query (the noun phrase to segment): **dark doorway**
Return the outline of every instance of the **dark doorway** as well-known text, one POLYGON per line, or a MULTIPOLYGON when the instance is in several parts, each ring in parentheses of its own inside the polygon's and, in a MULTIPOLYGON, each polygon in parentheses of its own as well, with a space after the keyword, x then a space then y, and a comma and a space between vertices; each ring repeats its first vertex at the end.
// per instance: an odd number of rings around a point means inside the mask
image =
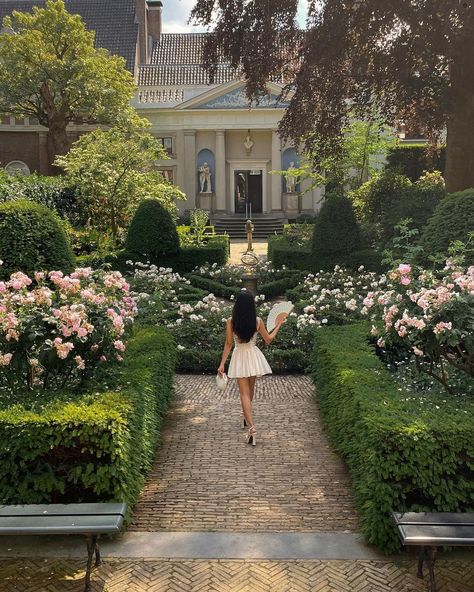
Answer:
POLYGON ((235 190, 235 212, 248 215, 258 213, 262 213, 263 197, 263 174, 261 169, 254 170, 239 170, 234 172, 235 190))

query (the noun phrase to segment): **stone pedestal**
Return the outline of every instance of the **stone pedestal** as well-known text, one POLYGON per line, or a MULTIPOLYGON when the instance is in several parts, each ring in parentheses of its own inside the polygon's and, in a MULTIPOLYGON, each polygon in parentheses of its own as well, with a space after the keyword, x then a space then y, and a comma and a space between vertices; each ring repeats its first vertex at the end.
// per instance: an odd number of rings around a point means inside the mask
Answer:
POLYGON ((285 213, 290 214, 296 214, 300 212, 299 195, 297 192, 289 193, 287 192, 283 194, 283 206, 285 213))
POLYGON ((203 210, 210 212, 214 211, 215 197, 215 193, 198 193, 196 199, 196 207, 203 210))
POLYGON ((257 283, 257 276, 253 274, 243 274, 242 277, 242 287, 248 290, 255 296, 258 294, 257 283))

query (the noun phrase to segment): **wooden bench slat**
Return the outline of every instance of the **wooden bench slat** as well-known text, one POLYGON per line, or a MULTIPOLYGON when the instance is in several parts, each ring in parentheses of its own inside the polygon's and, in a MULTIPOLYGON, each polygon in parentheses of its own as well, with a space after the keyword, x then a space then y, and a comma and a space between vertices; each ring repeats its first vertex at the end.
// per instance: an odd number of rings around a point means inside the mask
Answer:
POLYGON ((125 516, 127 505, 119 503, 88 503, 86 504, 42 504, 20 505, 6 505, 0 506, 0 518, 4 516, 41 516, 45 515, 72 516, 96 516, 118 515, 125 516))
POLYGON ((120 532, 123 522, 123 516, 119 515, 83 516, 66 516, 45 515, 41 516, 0 516, 0 535, 65 534, 75 534, 116 533, 120 532))
POLYGON ((408 512, 404 513, 393 513, 392 516, 396 524, 417 525, 470 525, 474 526, 474 513, 456 513, 442 512, 438 513, 428 512, 424 513, 420 512, 408 512))
POLYGON ((467 525, 407 525, 403 524, 398 526, 400 537, 404 545, 426 545, 441 546, 446 545, 467 546, 474 545, 474 527, 467 525))

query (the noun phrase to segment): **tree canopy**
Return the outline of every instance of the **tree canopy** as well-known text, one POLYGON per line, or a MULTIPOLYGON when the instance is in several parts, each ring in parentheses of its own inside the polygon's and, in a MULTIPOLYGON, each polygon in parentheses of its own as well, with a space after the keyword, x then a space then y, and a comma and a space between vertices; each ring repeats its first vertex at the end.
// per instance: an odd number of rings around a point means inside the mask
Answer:
POLYGON ((350 112, 361 118, 371 117, 375 109, 385 123, 394 126, 404 123, 408 128, 415 126, 434 143, 442 132, 447 130, 447 161, 445 175, 449 192, 474 186, 474 105, 474 15, 473 0, 309 0, 307 29, 302 32, 297 23, 298 0, 197 0, 192 14, 195 22, 213 29, 215 35, 209 36, 206 59, 211 72, 217 66, 218 56, 223 55, 244 73, 249 97, 258 96, 270 79, 286 77, 285 93, 291 101, 279 128, 283 136, 305 145, 307 151, 320 157, 336 154, 341 148, 344 128, 348 125, 350 112))
POLYGON ((118 56, 112 56, 107 50, 94 48, 94 32, 87 31, 80 16, 68 13, 62 0, 48 0, 44 8, 34 7, 32 13, 14 11, 12 15, 4 18, 2 32, 0 36, 0 112, 20 117, 29 116, 35 118, 49 130, 52 147, 55 154, 64 154, 70 146, 66 131, 68 124, 112 124, 128 116, 130 109, 129 103, 135 90, 132 74, 126 69, 124 59, 118 56))
POLYGON ((114 127, 106 131, 98 129, 81 136, 66 155, 57 157, 56 164, 65 170, 72 184, 80 188, 83 206, 88 217, 90 226, 102 231, 110 231, 116 244, 121 230, 125 230, 139 203, 144 199, 149 198, 158 199, 171 214, 176 214, 176 199, 185 199, 184 194, 175 186, 165 181, 161 174, 153 168, 157 160, 167 158, 160 142, 143 129, 118 127, 114 127))

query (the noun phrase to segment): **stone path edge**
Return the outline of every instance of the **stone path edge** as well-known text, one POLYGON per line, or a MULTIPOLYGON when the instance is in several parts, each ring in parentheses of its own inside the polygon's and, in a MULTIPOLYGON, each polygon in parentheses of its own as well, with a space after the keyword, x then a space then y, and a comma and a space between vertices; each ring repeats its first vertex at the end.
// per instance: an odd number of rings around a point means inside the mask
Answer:
MULTIPOLYGON (((114 539, 102 539, 101 544, 101 555, 106 558, 129 558, 230 560, 234 559, 255 560, 388 560, 373 548, 366 545, 359 534, 351 533, 257 533, 195 532, 130 532, 114 539)), ((85 551, 85 537, 69 537, 57 536, 45 537, 25 536, 23 537, 1 537, 0 558, 38 557, 47 558, 83 558, 85 551)))

